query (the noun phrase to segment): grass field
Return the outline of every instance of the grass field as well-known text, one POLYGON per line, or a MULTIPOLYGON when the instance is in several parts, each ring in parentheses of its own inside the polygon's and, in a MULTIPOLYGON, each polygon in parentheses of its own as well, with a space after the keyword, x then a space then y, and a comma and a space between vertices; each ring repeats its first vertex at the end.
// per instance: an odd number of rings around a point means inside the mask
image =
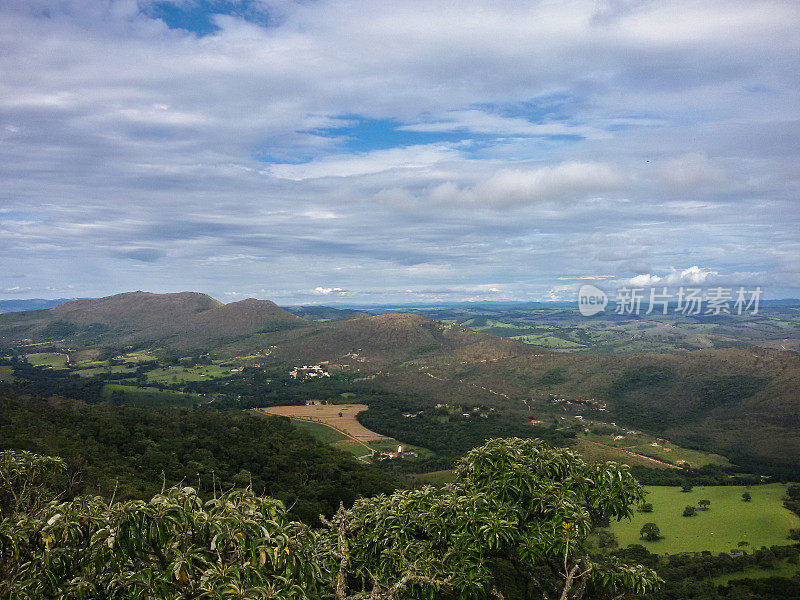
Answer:
POLYGON ((125 404, 143 407, 172 406, 193 406, 199 402, 206 402, 207 399, 197 395, 169 390, 162 390, 152 387, 142 387, 119 384, 106 384, 103 388, 103 395, 106 400, 111 399, 113 391, 123 391, 125 404))
POLYGON ((786 486, 781 483, 761 486, 754 486, 749 489, 753 499, 746 503, 740 498, 745 488, 738 486, 695 487, 690 493, 684 493, 677 487, 647 486, 648 500, 655 507, 652 513, 635 513, 631 521, 612 523, 611 529, 617 536, 622 547, 631 544, 643 544, 649 551, 657 553, 697 552, 707 550, 716 553, 736 549, 740 541, 749 542, 747 548, 785 544, 790 543, 787 537, 788 529, 800 527, 800 519, 781 505, 786 486), (655 542, 648 542, 641 539, 639 532, 643 523, 654 522, 660 529, 663 539, 655 542), (711 500, 710 510, 698 511, 695 517, 682 517, 684 506, 691 505, 697 507, 700 499, 711 500))
POLYGON ((772 569, 768 569, 756 566, 737 572, 719 575, 710 579, 715 585, 723 585, 733 580, 739 579, 750 578, 782 577, 789 578, 800 574, 800 564, 792 564, 785 560, 779 562, 777 566, 772 569))
POLYGON ((112 366, 97 366, 86 368, 82 368, 74 372, 77 374, 84 377, 90 377, 107 373, 133 373, 137 370, 133 367, 129 367, 118 365, 112 366))
POLYGON ((144 350, 128 353, 121 356, 122 359, 128 362, 151 362, 157 360, 150 351, 144 350))
POLYGON ((341 432, 329 426, 320 423, 294 419, 292 422, 293 426, 302 431, 304 431, 320 442, 329 445, 358 456, 363 456, 371 453, 367 446, 348 437, 341 432))
POLYGON ((613 461, 632 466, 642 466, 650 468, 670 469, 670 466, 649 458, 628 452, 613 446, 594 443, 588 439, 578 437, 570 447, 581 455, 587 462, 598 462, 613 461))
POLYGON ((60 369, 66 367, 67 355, 59 353, 33 353, 25 355, 28 362, 34 366, 47 366, 60 369))
POLYGON ((626 434, 622 440, 614 440, 614 435, 599 435, 591 433, 589 434, 581 434, 581 438, 626 450, 638 454, 650 457, 673 464, 677 464, 681 461, 685 461, 694 468, 710 465, 730 466, 730 462, 720 455, 684 448, 667 441, 658 441, 653 437, 646 434, 632 435, 626 434), (652 446, 654 442, 658 446, 652 446))
POLYGON ((193 367, 185 367, 173 366, 155 369, 147 372, 147 379, 149 383, 160 383, 171 384, 206 380, 216 378, 229 377, 236 374, 231 372, 231 367, 227 366, 213 365, 200 365, 193 367))

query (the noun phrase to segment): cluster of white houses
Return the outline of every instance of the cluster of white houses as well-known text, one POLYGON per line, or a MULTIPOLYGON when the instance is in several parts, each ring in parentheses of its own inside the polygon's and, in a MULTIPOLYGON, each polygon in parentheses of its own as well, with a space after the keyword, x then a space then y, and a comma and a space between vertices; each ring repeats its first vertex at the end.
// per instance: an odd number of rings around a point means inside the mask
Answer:
POLYGON ((405 450, 402 445, 399 445, 395 452, 376 452, 373 456, 375 459, 380 461, 387 460, 399 459, 407 457, 417 457, 418 455, 416 451, 410 450, 405 450))
POLYGON ((289 373, 290 376, 295 379, 304 379, 320 377, 330 377, 329 372, 325 369, 323 365, 304 365, 300 367, 295 366, 289 373))

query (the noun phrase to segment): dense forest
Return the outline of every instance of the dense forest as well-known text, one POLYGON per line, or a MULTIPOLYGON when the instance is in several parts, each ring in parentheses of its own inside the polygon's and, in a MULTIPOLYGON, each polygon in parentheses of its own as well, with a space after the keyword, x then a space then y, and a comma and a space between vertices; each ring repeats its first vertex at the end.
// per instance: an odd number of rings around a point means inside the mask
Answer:
POLYGON ((73 400, 36 398, 6 390, 0 392, 0 421, 3 425, 0 449, 16 449, 61 456, 77 476, 70 483, 70 495, 101 492, 107 496, 116 488, 117 498, 148 498, 161 489, 181 482, 207 492, 234 487, 251 487, 256 493, 269 495, 284 501, 296 518, 313 522, 320 513, 332 513, 342 501, 349 505, 359 496, 387 492, 397 487, 398 481, 391 475, 373 466, 357 462, 349 455, 321 444, 292 427, 288 419, 237 411, 170 408, 148 409, 103 404, 93 405, 73 400))

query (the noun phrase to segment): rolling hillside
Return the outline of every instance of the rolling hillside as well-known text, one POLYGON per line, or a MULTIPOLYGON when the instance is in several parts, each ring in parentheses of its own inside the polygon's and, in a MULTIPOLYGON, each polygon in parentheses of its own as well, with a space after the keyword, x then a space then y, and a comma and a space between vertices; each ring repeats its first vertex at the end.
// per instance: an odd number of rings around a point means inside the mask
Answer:
POLYGON ((600 421, 614 421, 661 435, 684 446, 717 452, 745 468, 770 469, 777 474, 800 474, 800 353, 755 347, 737 347, 657 354, 559 353, 411 313, 363 314, 332 321, 308 321, 281 309, 272 302, 252 299, 226 305, 199 293, 159 294, 136 292, 98 299, 68 302, 53 309, 0 315, 0 342, 9 346, 23 341, 69 344, 72 348, 135 345, 185 351, 201 349, 228 358, 259 351, 276 365, 327 361, 333 372, 356 373, 377 390, 417 397, 425 402, 492 406, 502 411, 529 411, 532 417, 582 414, 600 421), (590 405, 592 400, 606 403, 605 413, 590 405))
POLYGON ((466 356, 463 349, 447 355, 435 355, 394 370, 375 380, 375 384, 386 388, 408 390, 441 402, 453 401, 530 409, 535 414, 579 414, 605 421, 615 421, 662 435, 683 445, 717 452, 746 467, 773 468, 776 473, 800 473, 800 354, 756 347, 739 347, 667 354, 567 354, 539 351, 492 359, 466 356), (607 403, 607 411, 601 412, 580 402, 594 399, 607 403), (571 401, 571 406, 553 401, 559 398, 571 401))

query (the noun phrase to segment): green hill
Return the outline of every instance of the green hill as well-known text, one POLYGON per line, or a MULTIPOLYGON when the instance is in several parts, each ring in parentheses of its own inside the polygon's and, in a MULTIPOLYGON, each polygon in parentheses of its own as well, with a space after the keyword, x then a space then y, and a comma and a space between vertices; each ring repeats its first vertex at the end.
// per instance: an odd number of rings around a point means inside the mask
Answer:
POLYGON ((78 347, 135 345, 140 346, 155 345, 179 349, 205 349, 244 336, 303 325, 306 321, 281 309, 270 301, 249 299, 229 304, 224 304, 204 294, 189 292, 169 294, 155 294, 138 291, 103 298, 71 301, 48 310, 24 312, 0 315, 0 343, 10 345, 27 340, 34 342, 65 342, 78 347))

